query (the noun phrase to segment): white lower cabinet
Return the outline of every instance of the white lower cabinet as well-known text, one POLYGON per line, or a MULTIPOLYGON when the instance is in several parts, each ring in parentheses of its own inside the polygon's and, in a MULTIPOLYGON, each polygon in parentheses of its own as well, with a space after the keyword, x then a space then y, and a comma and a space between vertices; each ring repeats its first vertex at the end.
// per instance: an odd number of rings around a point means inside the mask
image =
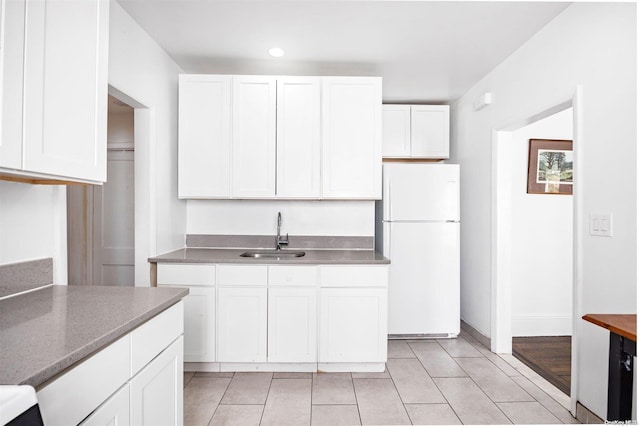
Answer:
POLYGON ((183 425, 183 338, 181 337, 175 341, 130 381, 131 393, 131 424, 138 426, 183 425))
POLYGON ((187 288, 190 292, 184 299, 184 362, 216 362, 216 291, 215 287, 216 269, 214 265, 200 264, 183 264, 179 265, 165 264, 159 264, 157 270, 157 282, 159 287, 167 286, 172 287, 187 288))
POLYGON ((269 288, 268 299, 268 362, 317 362, 317 288, 313 287, 283 287, 269 288))
POLYGON ((387 354, 387 288, 320 288, 319 363, 381 363, 386 362, 387 354))
POLYGON ((219 302, 218 309, 218 362, 253 363, 264 363, 267 359, 267 288, 223 287, 218 290, 218 298, 219 302))
POLYGON ((130 386, 128 382, 113 395, 102 405, 89 416, 86 420, 82 422, 82 426, 103 426, 107 425, 122 426, 128 426, 131 424, 130 413, 130 386))
POLYGON ((37 396, 44 423, 49 426, 77 424, 92 425, 175 425, 182 426, 183 419, 183 303, 179 302, 64 373, 37 391, 37 396))

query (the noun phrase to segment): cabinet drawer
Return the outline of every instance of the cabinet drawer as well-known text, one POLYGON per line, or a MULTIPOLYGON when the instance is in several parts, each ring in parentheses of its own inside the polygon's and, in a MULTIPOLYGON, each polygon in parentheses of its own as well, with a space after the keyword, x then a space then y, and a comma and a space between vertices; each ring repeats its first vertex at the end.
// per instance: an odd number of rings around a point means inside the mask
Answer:
POLYGON ((314 266, 268 266, 268 284, 278 286, 315 286, 317 281, 317 268, 314 266))
POLYGON ((37 396, 44 423, 51 426, 77 424, 82 420, 119 388, 129 379, 130 349, 130 337, 127 335, 108 346, 62 375, 37 392, 37 396))
POLYGON ((342 265, 338 266, 320 266, 320 286, 325 287, 386 287, 388 283, 388 266, 349 266, 342 265))
POLYGON ((267 265, 252 265, 248 266, 244 265, 219 265, 218 270, 218 283, 222 286, 259 286, 267 285, 267 265))
POLYGON ((182 300, 142 325, 131 332, 131 376, 133 376, 178 337, 183 333, 184 316, 183 309, 183 302, 182 300))
POLYGON ((211 286, 215 285, 215 265, 205 264, 157 264, 157 285, 179 285, 202 286, 211 286))

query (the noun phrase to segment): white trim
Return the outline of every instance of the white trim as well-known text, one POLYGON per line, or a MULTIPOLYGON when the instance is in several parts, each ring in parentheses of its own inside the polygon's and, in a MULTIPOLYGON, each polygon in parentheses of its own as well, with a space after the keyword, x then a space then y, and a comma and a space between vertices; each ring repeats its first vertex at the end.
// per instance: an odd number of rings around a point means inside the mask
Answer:
POLYGON ((579 329, 581 307, 582 277, 582 241, 581 232, 583 221, 581 216, 583 195, 582 187, 583 175, 580 168, 582 155, 580 143, 582 139, 582 124, 581 86, 577 86, 573 93, 539 113, 492 129, 491 224, 491 348, 493 352, 510 354, 512 334, 511 301, 511 284, 505 268, 510 264, 510 220, 503 219, 504 205, 505 188, 508 184, 502 183, 500 177, 504 172, 503 166, 510 163, 502 160, 500 149, 510 138, 513 131, 552 115, 573 106, 573 127, 574 175, 573 202, 573 313, 571 393, 570 407, 572 415, 576 414, 578 379, 578 353, 579 339, 575 330, 579 329))
POLYGON ((571 336, 573 327, 573 317, 570 315, 538 315, 512 315, 512 334, 514 337, 535 336, 571 336))

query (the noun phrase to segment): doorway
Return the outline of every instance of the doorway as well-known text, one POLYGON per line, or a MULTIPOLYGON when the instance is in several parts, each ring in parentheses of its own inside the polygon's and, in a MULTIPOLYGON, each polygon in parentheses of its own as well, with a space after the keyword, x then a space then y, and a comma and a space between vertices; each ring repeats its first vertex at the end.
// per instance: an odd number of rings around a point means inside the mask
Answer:
POLYGON ((69 285, 96 285, 133 286, 135 282, 135 238, 134 227, 135 219, 134 146, 134 108, 110 95, 108 99, 107 154, 107 181, 103 186, 97 185, 69 186, 67 190, 68 215, 67 213, 69 285))
MULTIPOLYGON (((528 169, 523 166, 529 162, 530 139, 556 140, 573 140, 573 108, 568 108, 513 131, 508 149, 511 157, 511 190, 509 195, 511 232, 511 268, 510 272, 511 290, 512 351, 513 355, 566 394, 570 394, 573 275, 573 195, 556 193, 544 194, 527 192, 528 169)), ((563 163, 568 170, 573 161, 570 154, 548 151, 544 155, 562 155, 563 163)), ((567 169, 564 181, 569 182, 570 177, 567 169)))
MULTIPOLYGON (((547 319, 543 320, 539 318, 527 321, 527 315, 522 313, 514 325, 514 312, 518 312, 519 306, 514 306, 514 293, 520 293, 520 289, 515 286, 513 280, 514 260, 518 260, 519 255, 514 252, 522 243, 513 241, 514 226, 518 225, 513 212, 515 208, 511 201, 511 194, 516 190, 526 193, 526 179, 522 182, 515 182, 512 177, 514 172, 526 173, 528 156, 521 161, 513 158, 514 138, 521 129, 564 111, 572 117, 572 132, 574 165, 573 170, 574 181, 572 197, 553 195, 562 198, 570 204, 571 223, 562 228, 571 234, 570 241, 569 256, 564 265, 570 269, 570 297, 565 295, 564 300, 570 299, 570 308, 561 315, 563 324, 571 330, 566 334, 573 334, 579 320, 575 318, 574 312, 580 312, 577 295, 580 291, 581 238, 577 231, 582 225, 582 219, 578 214, 581 201, 580 176, 580 87, 577 87, 575 93, 569 99, 530 117, 526 117, 493 131, 492 158, 492 231, 491 254, 492 263, 491 290, 491 348, 493 352, 504 354, 512 354, 512 339, 524 323, 529 323, 547 326, 554 322, 550 312, 546 312, 547 319)), ((571 386, 570 399, 558 391, 561 396, 557 399, 575 415, 577 380, 576 368, 578 340, 576 336, 572 336, 571 345, 571 386)), ((539 295, 544 296, 545 291, 539 291, 539 295)), ((524 305, 531 301, 525 298, 524 305)))

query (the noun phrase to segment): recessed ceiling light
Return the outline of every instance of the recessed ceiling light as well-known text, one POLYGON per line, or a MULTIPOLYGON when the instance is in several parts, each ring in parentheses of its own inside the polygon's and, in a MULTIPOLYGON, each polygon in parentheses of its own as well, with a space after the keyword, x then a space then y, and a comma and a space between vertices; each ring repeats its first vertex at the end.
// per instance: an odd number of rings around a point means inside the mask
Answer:
POLYGON ((276 47, 272 47, 274 48, 269 49, 268 53, 272 56, 275 57, 281 57, 284 55, 284 51, 280 48, 276 47))

